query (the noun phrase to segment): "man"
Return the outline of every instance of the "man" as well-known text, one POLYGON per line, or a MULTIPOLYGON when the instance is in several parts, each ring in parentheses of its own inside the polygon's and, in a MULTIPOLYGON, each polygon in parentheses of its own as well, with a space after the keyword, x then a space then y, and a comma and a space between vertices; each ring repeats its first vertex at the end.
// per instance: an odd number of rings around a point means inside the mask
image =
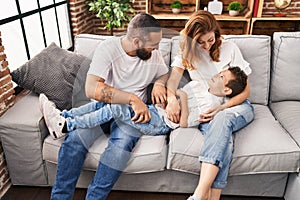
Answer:
MULTIPOLYGON (((86 97, 110 104, 130 104, 135 113, 133 120, 137 123, 147 123, 150 119, 150 113, 146 105, 146 89, 149 84, 155 80, 152 96, 153 103, 165 103, 166 99, 165 83, 167 78, 168 68, 165 64, 161 55, 158 50, 159 44, 162 37, 162 31, 159 22, 154 18, 147 14, 138 14, 130 22, 127 29, 127 33, 124 37, 108 39, 100 44, 95 51, 86 80, 86 97)), ((86 199, 105 199, 126 166, 127 162, 130 158, 131 152, 141 135, 139 131, 125 124, 112 122, 102 125, 102 129, 106 132, 110 130, 110 134, 109 143, 100 160, 97 170, 93 179, 88 188, 86 199)), ((88 149, 103 131, 96 129, 79 129, 69 132, 59 151, 57 173, 54 185, 52 190, 51 199, 64 200, 71 199, 87 153, 88 149)))

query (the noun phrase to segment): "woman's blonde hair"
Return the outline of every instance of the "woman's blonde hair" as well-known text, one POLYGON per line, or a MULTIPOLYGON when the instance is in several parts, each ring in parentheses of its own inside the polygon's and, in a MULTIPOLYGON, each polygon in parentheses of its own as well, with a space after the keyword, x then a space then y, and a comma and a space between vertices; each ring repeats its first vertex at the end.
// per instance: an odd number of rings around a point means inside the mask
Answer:
POLYGON ((192 63, 199 58, 197 53, 200 49, 198 44, 200 37, 207 33, 211 32, 215 32, 215 42, 212 46, 210 50, 210 56, 213 61, 219 61, 219 48, 222 42, 221 39, 220 29, 218 23, 214 17, 210 12, 204 11, 198 11, 193 13, 190 18, 187 22, 184 29, 181 31, 180 46, 182 61, 183 66, 188 70, 194 70, 195 68, 192 63))

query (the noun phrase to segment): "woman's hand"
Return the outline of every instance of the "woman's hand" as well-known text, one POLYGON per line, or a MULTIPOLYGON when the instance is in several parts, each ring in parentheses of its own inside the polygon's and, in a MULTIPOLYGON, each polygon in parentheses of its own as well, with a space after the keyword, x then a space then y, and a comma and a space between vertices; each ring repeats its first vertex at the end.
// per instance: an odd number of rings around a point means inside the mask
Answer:
POLYGON ((179 123, 180 119, 180 106, 178 101, 175 96, 171 96, 173 97, 168 97, 168 102, 165 110, 166 110, 167 115, 170 120, 175 123, 179 123))
POLYGON ((166 104, 167 95, 167 91, 165 85, 163 83, 157 82, 159 83, 154 83, 154 84, 151 95, 152 103, 155 104, 162 104, 163 108, 165 108, 166 104))
POLYGON ((224 110, 226 108, 225 104, 221 104, 223 105, 218 105, 211 108, 205 113, 204 114, 200 114, 200 117, 199 122, 202 123, 203 123, 211 121, 218 112, 224 110))
POLYGON ((147 123, 151 118, 150 112, 147 107, 145 103, 138 97, 136 95, 132 94, 129 103, 130 103, 135 114, 132 118, 131 120, 135 122, 136 123, 147 123))

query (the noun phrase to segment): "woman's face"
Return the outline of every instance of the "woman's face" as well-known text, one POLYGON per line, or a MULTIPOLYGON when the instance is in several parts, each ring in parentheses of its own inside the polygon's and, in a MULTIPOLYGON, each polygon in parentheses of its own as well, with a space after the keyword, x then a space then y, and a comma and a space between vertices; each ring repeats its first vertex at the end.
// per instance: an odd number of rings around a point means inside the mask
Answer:
POLYGON ((213 32, 209 32, 205 34, 200 37, 198 41, 200 45, 205 51, 209 51, 214 43, 215 43, 215 33, 213 32))

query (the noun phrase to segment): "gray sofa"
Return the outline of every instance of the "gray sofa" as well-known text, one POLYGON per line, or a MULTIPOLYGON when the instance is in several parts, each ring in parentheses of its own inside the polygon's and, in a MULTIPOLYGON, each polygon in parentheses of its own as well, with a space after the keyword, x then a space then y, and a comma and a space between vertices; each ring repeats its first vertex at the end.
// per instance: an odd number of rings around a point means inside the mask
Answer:
MULTIPOLYGON (((300 196, 297 192, 300 188, 299 180, 300 158, 300 85, 298 81, 300 74, 300 31, 292 33, 275 33, 273 37, 261 35, 225 35, 226 39, 234 41, 240 48, 245 58, 251 65, 253 72, 249 77, 251 88, 250 99, 255 109, 255 118, 253 122, 243 129, 234 134, 235 150, 229 174, 228 185, 222 194, 235 195, 268 196, 282 197, 285 195, 287 199, 295 199, 300 196)), ((173 131, 169 136, 143 136, 136 146, 126 169, 113 189, 117 190, 192 193, 197 185, 200 167, 198 156, 204 139, 198 129, 190 128, 180 128, 173 131)), ((38 95, 32 92, 19 101, 0 118, 0 135, 12 183, 13 185, 52 186, 55 177, 58 151, 63 140, 52 140, 49 134, 38 105, 38 95)), ((108 136, 103 134, 89 150, 77 187, 87 187, 97 167, 99 159, 107 144, 108 136)), ((75 52, 91 58, 96 45, 108 37, 86 34, 76 36, 75 45, 75 52)), ((164 38, 161 42, 160 49, 168 66, 178 51, 178 36, 171 39, 164 38)))

